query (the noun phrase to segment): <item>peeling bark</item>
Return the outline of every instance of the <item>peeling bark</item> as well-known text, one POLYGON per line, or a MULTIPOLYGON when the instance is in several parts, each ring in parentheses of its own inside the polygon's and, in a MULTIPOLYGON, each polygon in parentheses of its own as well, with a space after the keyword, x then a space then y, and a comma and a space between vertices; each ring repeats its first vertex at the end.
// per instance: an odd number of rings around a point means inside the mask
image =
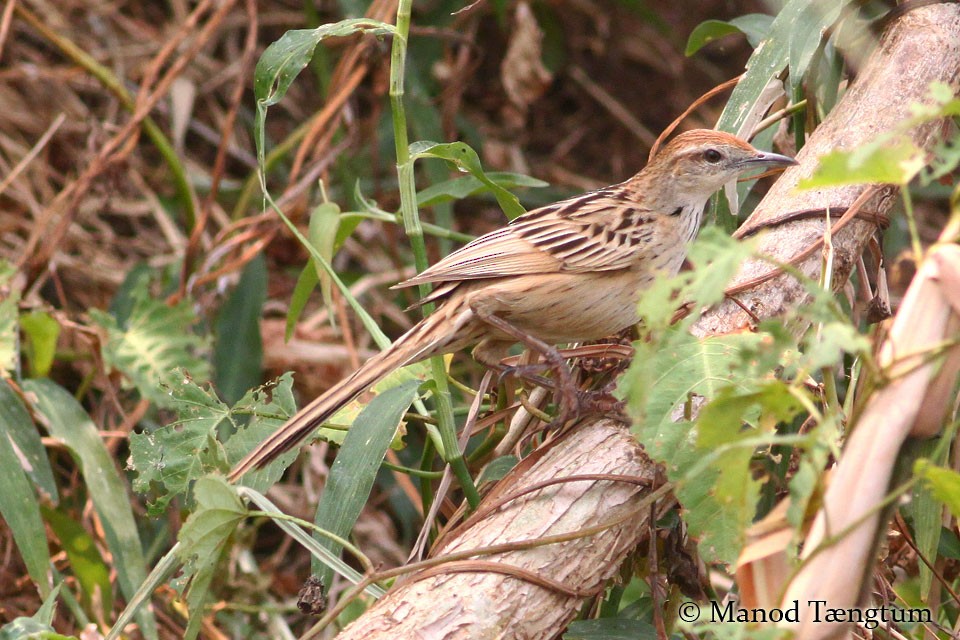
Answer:
POLYGON ((469 522, 446 538, 450 542, 438 550, 439 555, 575 532, 606 522, 617 523, 593 535, 523 550, 477 558, 515 567, 557 582, 576 594, 561 592, 516 576, 490 572, 463 572, 455 568, 449 572, 399 584, 338 636, 339 640, 388 638, 463 639, 494 638, 552 638, 577 614, 584 594, 600 591, 647 530, 647 497, 656 479, 657 469, 623 425, 612 420, 599 420, 579 427, 553 445, 535 453, 499 483, 494 494, 486 497, 480 509, 495 499, 553 479, 583 474, 614 474, 646 479, 646 486, 623 482, 583 480, 549 486, 512 500, 476 522, 469 522))

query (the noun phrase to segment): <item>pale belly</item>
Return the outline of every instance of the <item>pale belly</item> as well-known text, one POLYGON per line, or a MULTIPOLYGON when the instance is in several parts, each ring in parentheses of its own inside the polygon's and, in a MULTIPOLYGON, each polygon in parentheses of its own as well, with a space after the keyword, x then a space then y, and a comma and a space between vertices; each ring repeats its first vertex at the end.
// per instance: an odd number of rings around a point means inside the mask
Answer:
POLYGON ((564 273, 513 277, 500 280, 486 280, 467 295, 470 306, 491 312, 527 333, 553 344, 598 339, 618 332, 637 322, 636 305, 640 291, 650 282, 651 274, 626 271, 617 272, 568 274, 564 273))

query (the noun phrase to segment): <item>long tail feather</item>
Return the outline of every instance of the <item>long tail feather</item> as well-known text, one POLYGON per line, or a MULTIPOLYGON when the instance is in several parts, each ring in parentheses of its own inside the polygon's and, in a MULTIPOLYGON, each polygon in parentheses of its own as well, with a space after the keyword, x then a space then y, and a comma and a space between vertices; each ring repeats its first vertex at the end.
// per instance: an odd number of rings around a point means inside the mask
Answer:
POLYGON ((354 373, 311 402, 255 448, 236 465, 229 475, 230 481, 235 481, 251 470, 262 467, 279 456, 295 447, 341 408, 395 369, 445 351, 450 341, 450 332, 443 330, 447 319, 437 313, 420 322, 386 349, 366 362, 354 373))

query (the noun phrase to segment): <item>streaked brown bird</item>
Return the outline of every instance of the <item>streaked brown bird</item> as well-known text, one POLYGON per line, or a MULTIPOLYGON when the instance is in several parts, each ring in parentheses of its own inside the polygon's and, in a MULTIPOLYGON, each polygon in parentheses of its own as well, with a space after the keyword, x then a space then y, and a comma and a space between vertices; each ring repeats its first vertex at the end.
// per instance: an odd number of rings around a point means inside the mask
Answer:
MULTIPOLYGON (((395 368, 474 345, 473 357, 487 366, 497 367, 511 345, 520 342, 546 356, 557 353, 551 345, 599 339, 618 332, 638 322, 636 307, 639 294, 657 277, 676 274, 685 258, 687 245, 697 234, 708 198, 725 184, 752 169, 797 164, 787 156, 761 151, 731 134, 710 130, 694 130, 678 135, 655 156, 641 172, 623 182, 533 210, 515 219, 511 224, 474 240, 398 287, 432 283, 438 286, 422 301, 439 303, 437 309, 351 375, 305 407, 239 462, 230 475, 232 481, 298 445, 334 413, 395 368)), ((557 368, 563 384, 563 363, 557 368)))

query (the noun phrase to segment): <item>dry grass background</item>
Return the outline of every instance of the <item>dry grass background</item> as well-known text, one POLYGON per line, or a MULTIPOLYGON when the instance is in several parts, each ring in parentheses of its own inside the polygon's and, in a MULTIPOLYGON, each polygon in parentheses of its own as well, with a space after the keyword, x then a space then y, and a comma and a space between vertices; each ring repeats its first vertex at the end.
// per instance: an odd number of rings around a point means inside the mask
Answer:
MULTIPOLYGON (((170 270, 172 286, 163 296, 194 298, 202 315, 213 316, 244 263, 264 251, 269 269, 269 297, 262 327, 266 357, 264 379, 294 368, 304 396, 314 395, 351 369, 371 345, 338 304, 341 330, 332 330, 319 306, 309 309, 292 346, 283 343, 282 314, 305 255, 272 214, 263 212, 254 174, 252 74, 259 53, 286 30, 342 18, 344 4, 245 0, 144 2, 64 0, 7 0, 0 17, 0 257, 18 266, 26 306, 53 312, 63 329, 54 378, 80 395, 122 464, 126 457, 125 437, 147 408, 119 401, 117 379, 104 372, 97 353, 97 334, 87 326, 86 310, 107 308, 125 277, 139 264, 170 270)), ((681 53, 688 34, 702 19, 727 18, 762 9, 756 2, 715 0, 701 2, 558 0, 540 6, 537 16, 546 34, 544 54, 554 78, 522 109, 509 98, 502 63, 516 26, 510 10, 501 22, 488 2, 452 15, 459 3, 415 4, 409 101, 433 106, 444 139, 466 139, 479 149, 486 169, 523 171, 553 184, 547 194, 527 193, 530 202, 621 180, 643 165, 653 137, 703 91, 740 72, 750 50, 739 38, 726 39, 689 60, 681 53)), ((316 180, 323 177, 331 197, 346 207, 356 179, 387 211, 395 208, 392 143, 382 123, 387 112, 388 45, 372 39, 343 39, 325 48, 325 73, 303 74, 268 118, 268 139, 284 150, 268 178, 289 213, 301 217, 317 199, 316 180)), ((409 323, 394 299, 380 293, 409 263, 399 227, 364 222, 337 258, 337 267, 359 274, 355 287, 390 334, 409 323)), ((0 622, 34 612, 39 602, 4 524, 0 523, 0 622)), ((387 564, 404 557, 389 511, 372 508, 361 519, 357 535, 377 542, 360 545, 387 564)), ((260 541, 276 568, 271 588, 281 595, 295 591, 307 571, 306 558, 290 559, 268 539, 260 541)), ((457 203, 453 226, 476 234, 503 223, 500 211, 484 200, 457 203)), ((318 488, 307 486, 279 490, 281 505, 308 514, 318 488)), ((169 637, 176 637, 183 621, 160 598, 158 615, 169 637)), ((711 126, 723 103, 718 101, 695 112, 687 126, 711 126)), ((392 0, 374 0, 366 14, 392 23, 395 7, 392 0)), ((64 493, 83 491, 62 465, 64 493)), ((95 528, 89 508, 80 518, 95 528)))

